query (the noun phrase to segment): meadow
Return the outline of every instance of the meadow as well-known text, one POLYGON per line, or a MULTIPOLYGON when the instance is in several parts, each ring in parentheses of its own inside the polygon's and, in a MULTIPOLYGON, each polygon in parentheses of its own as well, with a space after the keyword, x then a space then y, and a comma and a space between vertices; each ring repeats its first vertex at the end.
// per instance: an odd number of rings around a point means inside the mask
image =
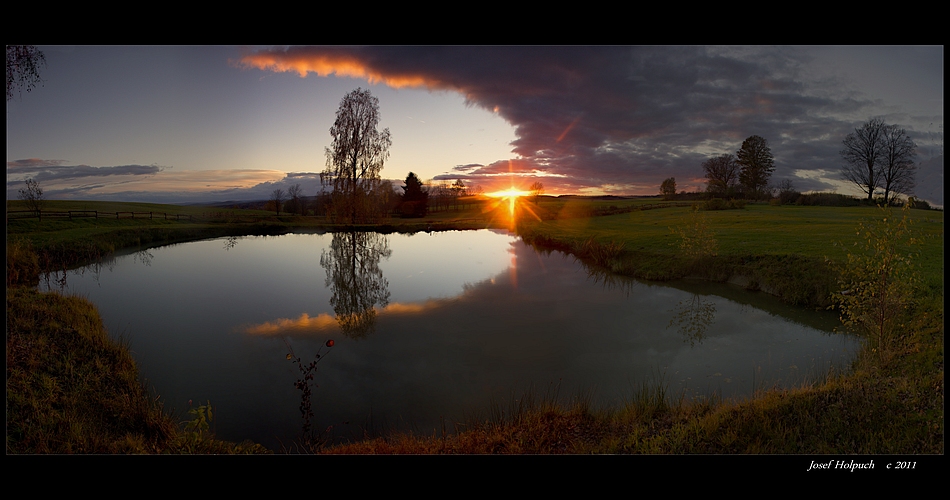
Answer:
MULTIPOLYGON (((943 450, 943 211, 908 210, 917 244, 899 250, 910 257, 921 280, 909 293, 898 342, 888 347, 887 355, 866 348, 849 373, 830 373, 800 388, 763 388, 756 397, 742 402, 713 398, 695 402, 667 392, 662 382, 639 388, 622 407, 595 408, 581 395, 530 394, 488 409, 474 409, 470 423, 456 432, 434 436, 394 434, 332 447, 322 446, 318 439, 303 442, 293 450, 320 453, 694 453, 717 454, 748 453, 863 453, 940 454, 943 450)), ((96 453, 267 452, 251 443, 216 442, 201 405, 188 415, 166 416, 153 394, 134 382, 134 363, 126 349, 109 339, 93 306, 80 299, 32 291, 42 272, 73 267, 122 250, 221 236, 335 229, 320 218, 281 215, 255 210, 71 201, 47 203, 48 210, 86 210, 172 213, 191 216, 187 219, 108 218, 7 219, 7 291, 8 415, 7 448, 9 453, 96 453)), ((384 232, 495 227, 510 228, 539 249, 567 251, 591 266, 592 271, 651 280, 691 278, 734 283, 773 294, 801 307, 828 308, 836 303, 841 268, 867 239, 859 228, 862 222, 901 216, 899 208, 888 215, 873 206, 835 207, 753 204, 730 210, 693 210, 694 202, 641 199, 543 198, 518 202, 512 222, 507 204, 480 201, 418 219, 390 219, 379 225, 357 228, 384 232)), ((7 202, 8 211, 19 209, 18 202, 7 202)))

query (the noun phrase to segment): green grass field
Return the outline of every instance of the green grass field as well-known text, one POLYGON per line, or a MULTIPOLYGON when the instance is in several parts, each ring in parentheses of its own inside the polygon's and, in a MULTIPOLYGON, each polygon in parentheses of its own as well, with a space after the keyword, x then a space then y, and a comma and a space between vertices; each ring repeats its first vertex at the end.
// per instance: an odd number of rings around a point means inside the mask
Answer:
MULTIPOLYGON (((844 260, 848 249, 858 242, 857 227, 861 221, 882 217, 881 209, 874 207, 840 207, 774 206, 763 204, 750 204, 740 210, 701 211, 718 243, 718 254, 726 256, 796 255, 816 259, 844 260)), ((671 230, 684 226, 692 209, 688 207, 671 207, 590 218, 570 218, 538 221, 528 216, 524 217, 525 228, 545 234, 560 241, 581 242, 593 237, 596 241, 621 243, 625 250, 657 255, 675 255, 680 252, 678 236, 671 230)), ((944 220, 942 211, 910 210, 915 230, 919 232, 922 244, 917 250, 920 254, 917 260, 929 286, 943 290, 943 252, 944 220)))

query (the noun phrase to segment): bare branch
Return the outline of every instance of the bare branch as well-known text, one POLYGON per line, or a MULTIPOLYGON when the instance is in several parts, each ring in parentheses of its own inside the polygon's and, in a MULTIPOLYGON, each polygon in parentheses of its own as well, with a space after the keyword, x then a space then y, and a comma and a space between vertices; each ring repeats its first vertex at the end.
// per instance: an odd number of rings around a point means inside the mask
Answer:
POLYGON ((707 190, 712 193, 723 194, 727 194, 730 189, 734 188, 738 180, 739 170, 739 165, 732 154, 723 154, 723 155, 706 160, 702 165, 708 180, 707 190))
POLYGON ((895 125, 889 125, 884 128, 882 154, 880 160, 880 181, 884 189, 884 201, 885 205, 889 203, 891 194, 911 194, 915 185, 915 174, 916 144, 910 139, 905 130, 895 125))
POLYGON ((844 148, 840 153, 846 164, 843 168, 842 174, 845 179, 853 183, 867 194, 867 199, 872 201, 874 192, 880 183, 877 167, 881 157, 884 143, 883 133, 886 126, 882 118, 872 118, 867 122, 846 137, 843 141, 844 148))
POLYGON ((36 211, 40 211, 42 207, 43 195, 43 191, 38 182, 31 178, 25 181, 26 187, 18 191, 19 196, 18 197, 25 202, 28 210, 36 211))

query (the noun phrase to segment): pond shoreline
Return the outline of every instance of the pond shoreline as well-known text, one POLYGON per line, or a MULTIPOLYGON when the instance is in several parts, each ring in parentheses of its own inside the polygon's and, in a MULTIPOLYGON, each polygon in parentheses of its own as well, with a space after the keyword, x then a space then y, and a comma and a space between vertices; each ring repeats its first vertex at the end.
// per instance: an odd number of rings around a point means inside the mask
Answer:
MULTIPOLYGON (((653 452, 743 453, 758 449, 760 453, 800 453, 812 451, 843 453, 879 452, 904 453, 932 453, 942 449, 942 368, 935 373, 914 359, 935 353, 931 338, 942 346, 942 307, 938 310, 927 310, 912 332, 924 345, 897 365, 880 366, 872 359, 863 358, 854 374, 837 378, 819 387, 799 392, 783 403, 781 394, 768 393, 744 405, 727 404, 709 408, 703 416, 696 414, 691 419, 708 420, 711 415, 734 415, 728 427, 741 435, 756 425, 759 411, 779 412, 779 419, 790 419, 790 403, 824 419, 842 419, 843 424, 817 429, 807 424, 791 428, 770 419, 759 432, 767 436, 766 428, 777 427, 797 435, 813 435, 807 441, 815 444, 788 448, 781 444, 764 448, 749 447, 748 438, 735 441, 748 443, 742 447, 711 445, 722 440, 712 434, 687 447, 670 442, 653 452), (884 442, 865 442, 866 433, 854 434, 844 422, 865 414, 866 426, 888 429, 917 424, 920 418, 941 423, 938 427, 921 422, 914 436, 895 435, 884 442), (905 406, 881 391, 896 378, 910 380, 911 387, 921 387, 921 393, 912 392, 917 410, 895 413, 895 409, 905 406), (853 402, 848 416, 832 412, 819 401, 833 393, 853 402), (924 395, 934 383, 938 383, 940 397, 935 400, 924 395), (744 407, 753 412, 749 419, 734 413, 744 407), (890 415, 886 423, 871 415, 890 415), (890 410, 880 414, 882 405, 890 410), (840 439, 851 440, 850 446, 840 439)), ((803 256, 768 256, 724 257, 699 264, 631 251, 605 252, 600 248, 570 240, 550 237, 551 244, 543 247, 568 253, 587 263, 621 275, 653 281, 664 281, 695 276, 708 281, 725 282, 747 276, 739 282, 747 289, 767 290, 788 303, 820 307, 834 289, 826 263, 803 256), (804 261, 824 279, 816 279, 812 272, 804 273, 799 270, 777 279, 775 275, 794 269, 804 261)), ((29 241, 8 238, 8 287, 38 282, 43 263, 59 269, 81 265, 123 249, 138 247, 146 248, 226 236, 275 235, 298 232, 345 230, 376 230, 392 232, 414 232, 432 230, 485 229, 486 223, 420 223, 357 227, 307 223, 301 224, 283 222, 278 224, 188 224, 183 227, 124 228, 78 238, 75 245, 49 244, 35 250, 29 241)), ((393 448, 390 439, 366 443, 358 452, 439 453, 437 446, 424 442, 403 449, 393 448)), ((635 449, 596 446, 588 448, 598 453, 636 453, 635 449)), ((479 453, 478 448, 458 448, 458 441, 448 448, 443 440, 441 452, 479 453)), ((569 408, 564 415, 569 420, 580 418, 585 429, 590 427, 590 416, 576 415, 569 408)), ((508 452, 525 453, 551 452, 533 449, 509 448, 508 452)), ((942 348, 937 357, 942 367, 942 348)), ((594 426, 602 432, 602 423, 594 426)))

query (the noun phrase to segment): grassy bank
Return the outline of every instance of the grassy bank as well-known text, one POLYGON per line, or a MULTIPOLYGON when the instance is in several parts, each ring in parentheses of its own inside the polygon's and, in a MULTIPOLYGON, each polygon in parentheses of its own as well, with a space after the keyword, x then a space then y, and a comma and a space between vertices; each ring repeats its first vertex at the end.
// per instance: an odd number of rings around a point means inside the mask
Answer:
POLYGON ((236 444, 217 440, 204 429, 183 427, 177 418, 164 412, 162 406, 140 381, 134 360, 126 347, 110 339, 93 304, 78 297, 68 297, 53 293, 41 293, 26 287, 7 288, 7 334, 6 338, 7 366, 7 422, 6 451, 13 454, 30 453, 266 453, 265 449, 252 443, 236 444))
MULTIPOLYGON (((457 433, 435 436, 396 435, 311 451, 334 453, 943 453, 943 212, 913 210, 912 216, 922 244, 914 249, 922 278, 904 336, 887 358, 863 352, 849 374, 833 374, 808 386, 763 391, 750 401, 687 401, 665 392, 662 384, 644 387, 621 408, 592 408, 587 402, 528 397, 489 418, 475 418, 457 433)), ((214 436, 185 430, 161 412, 129 373, 131 360, 107 363, 81 353, 93 347, 68 344, 64 338, 99 338, 83 344, 109 346, 94 307, 81 300, 27 290, 42 271, 75 266, 122 249, 225 236, 342 229, 319 219, 238 210, 214 211, 192 207, 151 206, 153 211, 183 210, 191 220, 131 219, 18 220, 8 223, 7 255, 8 303, 8 409, 15 400, 17 412, 8 411, 8 450, 18 453, 61 451, 130 452, 209 451, 214 436), (85 409, 66 402, 89 390, 104 397, 85 409), (88 366, 103 367, 113 380, 89 385, 88 366), (111 397, 127 400, 128 422, 117 420, 111 397), (97 438, 60 430, 73 428, 73 421, 97 438), (62 388, 76 380, 80 389, 62 388)), ((861 238, 855 231, 860 221, 877 216, 876 207, 823 207, 748 205, 740 210, 705 211, 699 220, 687 204, 644 200, 543 199, 540 204, 524 203, 518 209, 517 233, 540 249, 570 252, 595 269, 646 279, 698 278, 735 283, 774 294, 790 304, 827 308, 838 285, 835 268, 861 238), (698 219, 715 242, 714 250, 692 254, 682 247, 684 230, 698 219)), ((381 225, 349 228, 390 232, 508 226, 505 207, 474 206, 465 211, 436 213, 423 219, 394 219, 381 225)), ((253 451, 257 448, 218 443, 230 452, 253 451)), ((86 210, 106 210, 112 206, 84 201, 86 210)), ((113 345, 117 359, 128 351, 113 345)))

